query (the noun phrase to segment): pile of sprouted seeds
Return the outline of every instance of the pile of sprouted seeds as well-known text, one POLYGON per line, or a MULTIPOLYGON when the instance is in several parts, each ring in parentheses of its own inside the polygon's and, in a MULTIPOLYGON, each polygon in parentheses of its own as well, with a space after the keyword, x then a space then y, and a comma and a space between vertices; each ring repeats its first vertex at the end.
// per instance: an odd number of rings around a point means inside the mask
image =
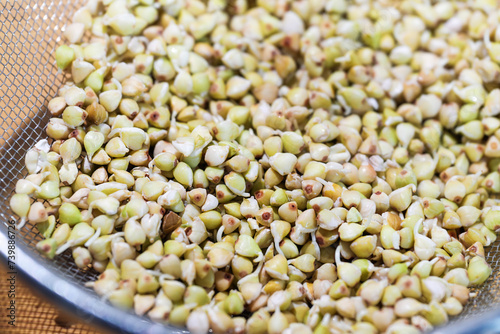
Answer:
POLYGON ((36 248, 50 259, 68 250, 80 268, 91 266, 102 275, 89 285, 108 302, 161 322, 187 327, 192 333, 329 333, 418 333, 443 324, 462 311, 470 296, 469 288, 484 283, 491 273, 483 248, 495 242, 500 225, 500 207, 495 197, 500 191, 500 11, 496 0, 447 1, 289 0, 205 0, 92 0, 76 12, 63 32, 67 44, 56 48, 57 66, 73 77, 47 105, 52 116, 46 130, 51 141, 42 140, 26 153, 27 178, 18 181, 10 204, 22 223, 31 222, 45 238, 36 248))

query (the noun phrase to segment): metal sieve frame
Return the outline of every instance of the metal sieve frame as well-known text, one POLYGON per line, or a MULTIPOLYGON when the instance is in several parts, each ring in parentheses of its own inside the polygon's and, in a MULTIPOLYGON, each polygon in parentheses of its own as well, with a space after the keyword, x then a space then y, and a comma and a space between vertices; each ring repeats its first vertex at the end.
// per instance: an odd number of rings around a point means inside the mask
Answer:
MULTIPOLYGON (((57 89, 62 86, 67 78, 57 70, 53 56, 54 50, 61 40, 61 32, 67 19, 85 1, 51 0, 7 0, 0 8, 0 198, 0 259, 6 262, 7 228, 8 221, 14 218, 9 206, 9 200, 18 179, 26 175, 23 164, 25 152, 39 140, 46 137, 44 130, 49 118, 47 107, 48 100, 57 94, 57 89)), ((83 283, 95 278, 97 273, 91 269, 81 270, 73 263, 69 250, 51 261, 39 255, 35 248, 36 243, 42 238, 34 226, 28 223, 17 235, 16 251, 18 272, 31 286, 58 306, 71 312, 85 321, 95 323, 114 332, 135 333, 188 333, 183 329, 155 323, 148 319, 116 308, 101 300, 91 289, 84 287, 83 283)), ((469 301, 463 313, 452 319, 452 323, 433 332, 438 334, 451 333, 500 333, 500 240, 488 248, 486 257, 493 269, 492 277, 479 289, 472 289, 479 295, 469 301)))
MULTIPOLYGON (((188 333, 188 331, 171 326, 155 323, 145 317, 140 317, 134 314, 115 307, 103 301, 92 291, 62 277, 50 262, 33 256, 33 251, 24 245, 16 245, 16 256, 18 260, 16 271, 26 281, 33 291, 45 298, 62 310, 70 315, 77 317, 85 323, 90 323, 106 332, 161 334, 165 333, 174 334, 188 333)), ((0 235, 0 244, 6 246, 8 239, 2 228, 0 235)), ((2 249, 0 259, 6 262, 6 252, 2 249)))

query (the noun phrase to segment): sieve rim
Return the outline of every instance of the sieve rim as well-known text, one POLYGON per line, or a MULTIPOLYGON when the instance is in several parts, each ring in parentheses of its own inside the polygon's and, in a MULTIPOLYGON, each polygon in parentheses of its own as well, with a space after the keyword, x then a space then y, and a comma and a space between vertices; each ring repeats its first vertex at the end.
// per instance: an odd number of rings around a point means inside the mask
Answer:
MULTIPOLYGON (((138 333, 157 334, 164 333, 175 334, 190 333, 186 330, 171 325, 155 322, 145 317, 140 317, 133 313, 122 310, 102 300, 94 293, 69 280, 65 279, 56 273, 48 261, 40 261, 32 257, 32 252, 21 243, 17 243, 16 248, 16 256, 17 260, 15 272, 34 291, 49 300, 51 304, 69 314, 77 317, 92 325, 114 333, 138 333)), ((4 227, 0 231, 0 244, 6 245, 9 240, 4 227)), ((7 248, 2 247, 0 253, 1 260, 7 263, 7 248)))
MULTIPOLYGON (((55 91, 64 84, 63 73, 55 73, 55 66, 50 52, 60 40, 60 28, 73 9, 83 1, 79 0, 66 1, 28 1, 18 0, 14 2, 8 1, 5 9, 0 7, 0 17, 18 20, 21 14, 26 14, 32 23, 47 12, 50 16, 50 20, 55 20, 48 31, 41 23, 34 28, 27 24, 25 28, 17 22, 15 29, 28 35, 40 31, 36 46, 44 45, 47 50, 42 55, 38 49, 29 48, 29 40, 11 41, 6 34, 4 39, 0 39, 0 46, 5 46, 5 52, 0 54, 0 63, 7 69, 15 62, 18 66, 38 64, 37 70, 51 72, 43 75, 30 72, 14 74, 27 78, 46 78, 55 80, 42 87, 35 79, 29 80, 27 84, 13 82, 15 97, 41 98, 41 105, 25 105, 24 108, 37 115, 30 120, 30 114, 18 114, 24 123, 12 129, 10 124, 8 129, 16 132, 4 143, 0 145, 0 166, 3 170, 0 174, 0 185, 13 185, 12 177, 21 175, 25 172, 20 161, 16 161, 16 157, 23 156, 30 147, 39 139, 46 138, 43 132, 46 122, 50 116, 45 103, 53 96, 55 91), (16 53, 28 52, 30 57, 15 59, 8 59, 16 53), (27 51, 13 51, 12 44, 20 46, 27 46, 27 51), (31 59, 38 55, 41 59, 35 61, 31 59), (58 16, 54 12, 65 14, 58 16), (41 2, 40 8, 35 6, 41 2), (35 85, 39 90, 33 90, 35 85)), ((181 329, 167 324, 156 323, 151 320, 120 309, 103 300, 94 292, 79 283, 89 278, 88 273, 78 269, 70 259, 71 254, 66 253, 55 262, 49 261, 38 254, 35 249, 38 234, 34 225, 27 224, 18 236, 19 241, 16 246, 16 251, 20 260, 17 267, 20 278, 26 280, 35 292, 41 293, 56 307, 70 312, 83 320, 103 327, 113 332, 132 333, 189 333, 185 328, 181 329)), ((452 322, 433 330, 435 334, 456 333, 500 333, 500 310, 497 305, 481 305, 480 311, 490 308, 494 309, 480 314, 468 313, 466 318, 451 317, 452 322)), ((0 194, 0 245, 5 245, 7 240, 7 220, 11 217, 7 202, 14 189, 5 187, 0 194)), ((489 290, 488 284, 500 284, 500 277, 495 274, 485 284, 477 288, 477 291, 489 290)), ((487 249, 488 257, 498 263, 499 245, 498 241, 493 252, 493 245, 487 249)), ((15 99, 7 98, 4 107, 0 98, 0 112, 10 108, 15 99)), ((0 247, 0 259, 5 261, 7 255, 5 247, 0 247)), ((486 304, 490 295, 480 301, 486 304)), ((475 305, 475 301, 471 299, 468 306, 475 305)), ((8 97, 6 93, 1 98, 8 97)))

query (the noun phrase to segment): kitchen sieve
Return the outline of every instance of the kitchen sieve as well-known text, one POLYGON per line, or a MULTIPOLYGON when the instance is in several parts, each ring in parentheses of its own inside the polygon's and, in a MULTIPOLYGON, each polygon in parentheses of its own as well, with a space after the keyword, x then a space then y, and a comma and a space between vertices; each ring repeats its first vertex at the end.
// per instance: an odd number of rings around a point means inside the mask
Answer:
MULTIPOLYGON (((49 118, 47 103, 64 83, 66 79, 63 73, 58 72, 53 55, 61 40, 61 30, 74 11, 81 6, 81 1, 5 0, 0 4, 0 194, 0 252, 2 261, 7 262, 8 227, 14 216, 9 207, 9 198, 13 194, 16 181, 26 175, 24 168, 25 152, 41 139, 46 138, 45 128, 49 118)), ((84 283, 95 279, 98 273, 91 269, 81 270, 74 264, 69 250, 51 261, 39 255, 34 246, 43 238, 32 224, 28 223, 16 234, 15 269, 34 289, 41 293, 56 306, 68 311, 82 320, 114 332, 169 333, 183 333, 188 331, 171 326, 159 324, 114 307, 102 300, 90 289, 85 287, 84 283)), ((444 327, 436 329, 434 333, 500 333, 500 240, 487 249, 487 259, 493 270, 491 277, 480 288, 470 290, 477 296, 472 298, 459 316, 451 319, 451 323, 444 327)))

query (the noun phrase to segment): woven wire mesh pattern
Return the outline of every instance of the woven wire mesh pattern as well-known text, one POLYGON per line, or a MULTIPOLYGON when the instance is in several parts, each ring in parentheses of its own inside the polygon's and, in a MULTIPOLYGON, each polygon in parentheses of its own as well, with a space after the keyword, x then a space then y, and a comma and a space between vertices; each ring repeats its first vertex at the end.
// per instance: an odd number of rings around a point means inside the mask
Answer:
MULTIPOLYGON (((48 101, 57 94, 57 89, 64 84, 65 76, 57 70, 53 56, 54 50, 62 42, 61 30, 74 11, 81 6, 84 1, 7 0, 5 4, 0 5, 0 131, 0 204, 0 228, 5 230, 9 219, 14 218, 9 208, 9 199, 14 191, 16 180, 25 176, 24 163, 24 156, 27 150, 39 140, 47 137, 45 133, 45 127, 49 118, 47 107, 48 101)), ((489 280, 479 289, 473 289, 477 296, 472 298, 461 315, 451 320, 455 321, 470 318, 497 307, 500 302, 500 242, 496 242, 493 246, 487 249, 487 260, 492 265, 493 273, 489 280)), ((50 267, 61 276, 77 283, 87 282, 96 278, 96 272, 90 269, 82 270, 74 265, 70 252, 66 252, 51 261, 42 258, 35 249, 36 242, 42 239, 35 226, 28 223, 19 234, 18 241, 25 244, 33 251, 31 256, 46 263, 46 267, 50 267)))
MULTIPOLYGON (((61 39, 61 30, 71 13, 82 5, 82 1, 49 1, 33 0, 19 1, 10 0, 0 6, 0 51, 0 90, 1 94, 0 103, 0 165, 0 219, 3 229, 8 220, 14 218, 9 208, 9 199, 15 187, 16 180, 26 175, 24 168, 24 156, 27 150, 39 140, 46 137, 45 128, 49 118, 47 107, 48 101, 57 94, 58 88, 62 86, 66 78, 63 73, 58 73, 53 54, 61 39)), ((42 238, 35 226, 28 224, 19 233, 19 242, 24 243, 33 250, 33 256, 45 261, 61 274, 69 279, 83 283, 96 276, 93 270, 80 270, 72 263, 70 252, 65 253, 52 263, 39 256, 34 248, 37 242, 42 238)))

